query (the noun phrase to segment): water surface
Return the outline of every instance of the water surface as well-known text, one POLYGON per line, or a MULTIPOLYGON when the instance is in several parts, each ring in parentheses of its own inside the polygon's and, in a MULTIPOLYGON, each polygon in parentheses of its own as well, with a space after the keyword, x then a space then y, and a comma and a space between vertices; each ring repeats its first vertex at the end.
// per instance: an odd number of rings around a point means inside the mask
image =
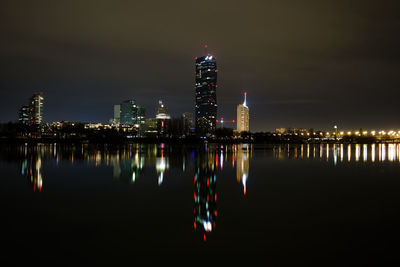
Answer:
POLYGON ((367 144, 345 145, 341 144, 267 145, 177 145, 157 144, 99 145, 27 144, 23 145, 2 145, 0 150, 2 230, 3 257, 7 262, 18 263, 28 260, 58 264, 129 264, 139 261, 152 261, 196 259, 196 261, 244 261, 261 260, 268 264, 299 264, 310 263, 355 264, 397 262, 400 215, 400 144, 367 144))

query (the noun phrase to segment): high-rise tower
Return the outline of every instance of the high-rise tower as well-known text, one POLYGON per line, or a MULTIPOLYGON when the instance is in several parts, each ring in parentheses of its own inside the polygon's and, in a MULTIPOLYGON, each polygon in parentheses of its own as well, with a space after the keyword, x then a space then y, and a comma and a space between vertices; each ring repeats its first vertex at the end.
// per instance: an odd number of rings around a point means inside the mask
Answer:
POLYGON ((196 92, 195 99, 195 125, 197 134, 201 135, 212 134, 215 130, 216 126, 217 110, 217 98, 216 94, 217 82, 217 68, 216 59, 212 56, 208 54, 208 56, 196 57, 195 62, 195 88, 196 92))
POLYGON ((247 93, 245 91, 244 96, 244 100, 243 104, 239 104, 237 107, 237 131, 240 132, 248 132, 249 130, 249 109, 247 105, 246 100, 247 93))
POLYGON ((43 122, 43 94, 41 93, 36 93, 30 98, 29 105, 29 124, 31 125, 35 125, 37 126, 42 124, 43 122))

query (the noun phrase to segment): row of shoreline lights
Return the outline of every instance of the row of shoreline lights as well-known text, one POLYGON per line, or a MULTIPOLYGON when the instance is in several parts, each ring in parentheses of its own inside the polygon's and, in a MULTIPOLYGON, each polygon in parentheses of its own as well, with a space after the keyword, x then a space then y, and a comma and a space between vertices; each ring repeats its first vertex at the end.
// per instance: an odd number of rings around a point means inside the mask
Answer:
MULTIPOLYGON (((361 131, 363 132, 357 131, 342 131, 338 132, 338 136, 346 136, 344 135, 350 136, 354 135, 361 136, 369 136, 367 135, 373 136, 377 136, 375 135, 381 136, 385 136, 400 137, 400 130, 396 132, 395 130, 386 131, 382 130, 378 132, 374 130, 370 131, 361 131)), ((313 132, 313 135, 328 136, 332 135, 335 136, 337 132, 325 132, 325 134, 322 132, 313 132)), ((300 133, 301 136, 307 135, 308 136, 312 135, 308 132, 304 133, 300 133)), ((299 135, 299 133, 294 133, 294 135, 299 135)))

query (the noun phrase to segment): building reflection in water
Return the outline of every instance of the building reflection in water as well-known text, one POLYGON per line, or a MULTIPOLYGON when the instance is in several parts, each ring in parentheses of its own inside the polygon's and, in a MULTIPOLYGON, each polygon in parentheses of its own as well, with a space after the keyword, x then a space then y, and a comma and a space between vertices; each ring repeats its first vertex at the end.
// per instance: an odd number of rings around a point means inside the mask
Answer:
POLYGON ((194 174, 193 194, 194 198, 194 230, 201 233, 202 239, 207 240, 208 235, 216 229, 217 213, 217 196, 216 185, 217 175, 226 169, 236 170, 236 180, 243 189, 244 196, 248 193, 247 184, 249 177, 250 162, 254 147, 260 146, 264 154, 271 153, 276 160, 299 159, 310 159, 338 166, 352 163, 359 164, 377 164, 384 162, 400 163, 400 143, 394 143, 390 144, 380 143, 378 144, 282 144, 266 146, 246 144, 226 145, 175 146, 160 144, 131 144, 115 146, 107 145, 96 146, 85 144, 74 145, 46 144, 11 146, 4 153, 0 153, 1 160, 19 161, 21 175, 26 177, 34 191, 39 192, 43 191, 43 183, 42 168, 43 162, 52 161, 56 164, 81 164, 99 166, 111 166, 113 179, 123 182, 134 183, 141 177, 154 178, 154 183, 162 185, 171 166, 194 174), (153 170, 154 175, 145 174, 145 170, 153 170), (272 150, 268 149, 272 146, 272 150))
POLYGON ((243 187, 243 192, 245 196, 247 191, 246 186, 249 173, 249 166, 250 156, 251 146, 247 144, 240 144, 238 145, 237 146, 237 152, 236 161, 237 159, 236 169, 237 181, 242 183, 243 187))
POLYGON ((194 192, 194 229, 202 232, 204 242, 207 238, 207 233, 212 232, 216 225, 217 211, 216 175, 216 169, 218 161, 218 155, 214 149, 208 149, 206 144, 204 150, 200 147, 196 154, 195 161, 194 192))
POLYGON ((156 169, 158 177, 158 185, 159 185, 163 184, 165 171, 169 169, 169 162, 167 157, 165 157, 164 152, 165 146, 163 143, 160 145, 160 149, 159 153, 160 153, 159 157, 157 157, 156 165, 156 169))
POLYGON ((273 145, 273 154, 276 159, 318 159, 333 163, 335 165, 346 162, 350 163, 351 162, 373 163, 377 161, 380 162, 400 162, 400 143, 394 143, 388 144, 384 143, 377 144, 303 144, 295 144, 273 145), (305 148, 308 153, 301 153, 305 148), (310 149, 314 153, 309 153, 310 149))
POLYGON ((43 187, 42 168, 42 158, 41 158, 43 146, 40 145, 32 147, 28 147, 26 143, 22 148, 24 152, 24 159, 21 164, 21 174, 27 178, 33 189, 35 191, 41 192, 43 187))
POLYGON ((113 178, 117 180, 122 180, 126 181, 130 183, 134 183, 138 177, 144 174, 143 168, 145 162, 145 158, 143 154, 143 149, 142 145, 138 144, 131 144, 128 146, 116 149, 117 150, 105 151, 103 155, 99 150, 95 153, 95 164, 103 163, 108 166, 111 165, 113 168, 113 178))
MULTIPOLYGON (((104 165, 113 167, 113 179, 133 183, 139 178, 145 175, 145 167, 155 168, 157 178, 156 183, 162 186, 171 164, 176 167, 181 168, 183 172, 194 168, 193 164, 199 164, 199 153, 194 153, 192 149, 182 148, 176 149, 176 147, 162 144, 130 144, 117 146, 103 145, 96 146, 85 144, 74 145, 52 144, 44 144, 30 145, 26 144, 18 146, 10 146, 8 151, 0 156, 7 160, 16 160, 20 162, 20 173, 27 178, 35 191, 43 191, 42 162, 50 160, 54 160, 57 165, 67 162, 68 164, 83 163, 96 166, 104 165)), ((354 162, 357 163, 400 162, 400 143, 379 143, 377 144, 282 144, 272 145, 272 156, 280 160, 287 159, 313 159, 327 161, 336 165, 354 162)), ((249 166, 253 147, 258 145, 236 144, 238 145, 209 145, 204 147, 205 153, 210 153, 205 160, 212 163, 216 171, 222 171, 227 167, 236 168, 236 179, 243 187, 243 194, 248 193, 246 184, 249 177, 249 166)), ((270 149, 263 152, 268 154, 270 149)))

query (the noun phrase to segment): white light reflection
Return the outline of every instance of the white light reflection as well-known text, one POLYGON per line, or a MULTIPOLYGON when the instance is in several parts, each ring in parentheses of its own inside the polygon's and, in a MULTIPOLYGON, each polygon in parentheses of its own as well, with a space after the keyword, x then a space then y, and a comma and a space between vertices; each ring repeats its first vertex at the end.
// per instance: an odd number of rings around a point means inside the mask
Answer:
POLYGON ((371 161, 374 162, 375 162, 375 144, 372 144, 371 147, 371 161))
POLYGON ((358 162, 360 158, 360 145, 358 144, 356 144, 355 149, 355 158, 356 162, 358 162))
POLYGON ((367 154, 368 156, 367 149, 367 144, 363 144, 363 162, 367 162, 367 154))

